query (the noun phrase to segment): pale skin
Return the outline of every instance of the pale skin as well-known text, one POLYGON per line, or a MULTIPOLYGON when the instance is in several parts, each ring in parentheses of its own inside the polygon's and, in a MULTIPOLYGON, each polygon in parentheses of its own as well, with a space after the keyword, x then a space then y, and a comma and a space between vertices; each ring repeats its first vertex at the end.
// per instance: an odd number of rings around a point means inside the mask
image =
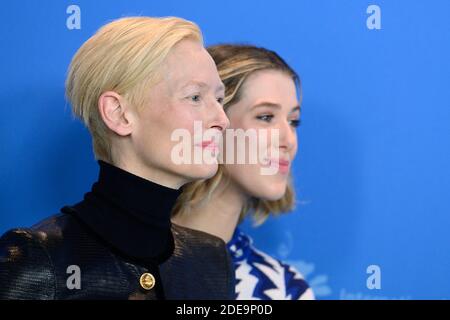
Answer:
MULTIPOLYGON (((300 108, 294 81, 284 72, 273 70, 262 70, 251 74, 243 84, 241 100, 228 108, 227 113, 230 120, 230 129, 241 128, 245 130, 250 128, 271 130, 279 129, 280 141, 278 148, 280 159, 287 160, 284 164, 284 170, 274 175, 261 175, 261 164, 224 164, 225 175, 229 178, 229 183, 221 183, 213 193, 211 199, 202 206, 185 215, 179 215, 173 218, 174 222, 183 226, 202 231, 218 236, 226 242, 230 241, 238 223, 241 210, 248 199, 252 197, 269 200, 276 200, 282 198, 286 191, 291 163, 297 153, 297 136, 296 129, 300 115, 300 108)), ((275 146, 269 142, 267 153, 272 154, 275 146)))
POLYGON ((223 109, 224 86, 220 79, 214 62, 201 43, 194 40, 184 39, 174 46, 160 69, 161 78, 159 82, 148 89, 146 104, 140 108, 133 106, 122 96, 116 92, 110 91, 105 92, 99 97, 98 106, 103 121, 110 130, 113 164, 131 173, 169 188, 178 189, 183 185, 193 180, 209 178, 215 174, 218 168, 218 164, 191 164, 175 165, 171 159, 171 151, 176 142, 171 141, 171 135, 174 130, 182 128, 193 132, 194 121, 202 121, 203 130, 213 130, 218 136, 229 125, 229 121, 223 109))

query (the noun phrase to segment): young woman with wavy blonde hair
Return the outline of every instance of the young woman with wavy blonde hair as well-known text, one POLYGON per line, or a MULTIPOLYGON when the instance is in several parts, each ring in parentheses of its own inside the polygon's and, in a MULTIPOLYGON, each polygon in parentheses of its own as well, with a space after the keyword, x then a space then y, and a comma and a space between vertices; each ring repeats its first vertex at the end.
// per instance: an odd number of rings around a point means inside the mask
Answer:
MULTIPOLYGON (((291 164, 297 152, 297 135, 296 128, 300 122, 300 103, 297 92, 300 87, 299 78, 293 69, 275 52, 259 47, 239 45, 220 45, 210 47, 208 51, 215 61, 222 81, 226 86, 224 105, 225 111, 230 121, 230 129, 257 130, 259 136, 261 132, 278 132, 278 140, 270 138, 261 151, 266 157, 267 162, 249 163, 229 163, 226 154, 230 152, 229 145, 233 141, 225 134, 224 139, 223 163, 214 177, 185 185, 172 212, 173 221, 181 225, 216 235, 228 243, 228 248, 234 263, 236 280, 236 299, 311 299, 315 297, 300 273, 292 267, 255 248, 249 236, 245 235, 237 226, 247 215, 251 215, 260 224, 271 214, 275 215, 290 211, 294 205, 294 192, 290 174, 291 164), (277 168, 276 174, 262 174, 262 168, 277 168)), ((253 152, 248 148, 232 147, 233 152, 253 152)))

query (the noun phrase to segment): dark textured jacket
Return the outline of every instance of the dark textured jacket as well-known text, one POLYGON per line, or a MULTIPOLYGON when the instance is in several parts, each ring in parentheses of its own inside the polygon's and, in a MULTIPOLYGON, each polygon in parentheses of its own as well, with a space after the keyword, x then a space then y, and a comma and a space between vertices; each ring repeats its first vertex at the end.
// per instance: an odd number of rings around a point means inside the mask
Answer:
MULTIPOLYGON (((73 214, 63 213, 51 217, 28 229, 15 229, 8 232, 0 238, 0 299, 156 299, 155 290, 145 290, 140 283, 140 276, 150 270, 137 262, 127 259, 116 252, 93 233, 73 214), (79 267, 81 277, 80 288, 69 289, 68 283, 73 272, 70 266, 79 267)), ((166 299, 234 299, 234 271, 222 240, 211 235, 172 224, 172 232, 175 246, 172 256, 159 266, 160 278, 166 299)))

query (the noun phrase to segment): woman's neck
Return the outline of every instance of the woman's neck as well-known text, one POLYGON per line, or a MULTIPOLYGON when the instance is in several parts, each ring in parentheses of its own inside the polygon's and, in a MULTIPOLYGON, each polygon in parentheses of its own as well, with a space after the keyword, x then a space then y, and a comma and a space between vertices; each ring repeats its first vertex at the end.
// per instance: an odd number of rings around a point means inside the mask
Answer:
POLYGON ((227 184, 221 183, 213 193, 209 201, 201 206, 196 208, 192 212, 172 218, 174 223, 193 229, 202 231, 216 236, 222 239, 226 242, 229 242, 239 221, 241 211, 247 200, 242 191, 236 186, 231 183, 227 184))

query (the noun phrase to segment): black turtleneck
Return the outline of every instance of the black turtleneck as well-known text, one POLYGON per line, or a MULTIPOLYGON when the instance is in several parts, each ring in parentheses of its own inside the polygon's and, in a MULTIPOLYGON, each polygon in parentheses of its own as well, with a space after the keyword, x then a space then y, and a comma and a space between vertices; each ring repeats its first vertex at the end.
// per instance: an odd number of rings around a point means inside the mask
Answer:
POLYGON ((100 168, 98 181, 94 184, 91 191, 85 194, 84 200, 74 206, 76 216, 80 219, 99 237, 121 254, 134 260, 140 261, 145 265, 158 265, 168 259, 173 253, 174 243, 171 230, 170 213, 173 206, 181 191, 162 186, 128 172, 103 161, 98 161, 100 168))

